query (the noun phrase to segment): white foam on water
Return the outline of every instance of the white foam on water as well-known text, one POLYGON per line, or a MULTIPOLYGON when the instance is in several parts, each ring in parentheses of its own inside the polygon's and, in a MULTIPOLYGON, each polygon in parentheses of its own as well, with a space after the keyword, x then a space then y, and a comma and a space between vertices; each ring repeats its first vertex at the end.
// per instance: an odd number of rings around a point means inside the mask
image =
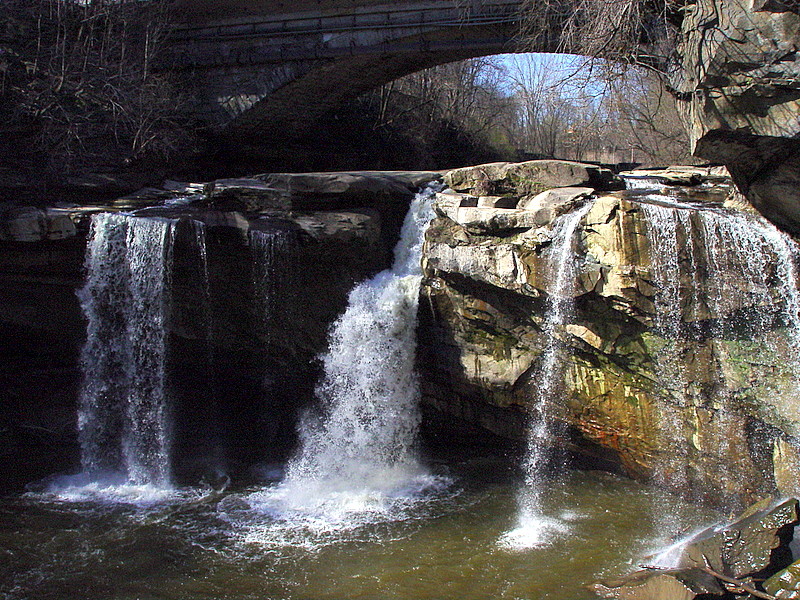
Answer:
POLYGON ((548 517, 538 514, 527 514, 519 517, 517 527, 503 534, 497 543, 500 548, 507 551, 518 552, 548 546, 556 539, 570 532, 570 526, 562 520, 548 517))
POLYGON ((37 490, 29 494, 43 500, 76 503, 88 503, 104 505, 126 504, 144 508, 163 503, 178 500, 187 494, 172 487, 159 485, 132 483, 124 473, 80 473, 75 475, 67 475, 52 477, 39 484, 37 490))
POLYGON ((239 530, 239 538, 242 543, 274 548, 284 546, 315 550, 340 541, 352 541, 361 537, 360 530, 367 539, 373 526, 417 519, 426 514, 425 506, 449 494, 450 480, 420 472, 416 476, 401 471, 393 473, 378 473, 361 487, 354 488, 343 485, 337 489, 326 482, 308 485, 290 481, 240 496, 230 496, 217 507, 219 516, 239 530))

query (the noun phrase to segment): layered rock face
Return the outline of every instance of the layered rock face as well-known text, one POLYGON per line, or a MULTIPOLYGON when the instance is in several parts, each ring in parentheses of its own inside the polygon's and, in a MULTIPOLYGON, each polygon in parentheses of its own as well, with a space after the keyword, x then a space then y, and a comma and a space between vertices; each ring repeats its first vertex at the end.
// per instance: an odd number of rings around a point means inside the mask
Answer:
POLYGON ((800 10, 796 2, 776 0, 698 0, 689 7, 684 18, 682 41, 679 49, 681 66, 674 79, 679 103, 696 155, 725 165, 742 191, 759 211, 780 226, 794 233, 800 231, 800 48, 800 10))
POLYGON ((474 430, 522 440, 541 378, 539 368, 548 341, 542 330, 552 299, 554 276, 551 248, 559 217, 590 201, 591 205, 572 242, 579 275, 571 286, 576 310, 556 332, 566 357, 557 374, 561 391, 546 412, 564 423, 578 452, 613 463, 634 477, 654 480, 688 495, 746 500, 772 490, 784 459, 773 459, 773 444, 788 444, 800 433, 794 399, 797 391, 794 357, 796 306, 795 270, 785 254, 794 252, 794 244, 756 216, 721 208, 717 191, 710 185, 687 192, 671 187, 672 197, 632 191, 603 192, 596 187, 614 187, 613 180, 564 177, 563 187, 533 196, 536 181, 514 186, 507 176, 493 166, 476 168, 482 174, 471 179, 449 173, 444 180, 457 187, 437 195, 437 217, 428 231, 424 256, 425 277, 421 301, 420 354, 425 408, 429 416, 460 420, 474 430), (485 175, 499 179, 493 185, 506 194, 489 201, 479 180, 485 175))

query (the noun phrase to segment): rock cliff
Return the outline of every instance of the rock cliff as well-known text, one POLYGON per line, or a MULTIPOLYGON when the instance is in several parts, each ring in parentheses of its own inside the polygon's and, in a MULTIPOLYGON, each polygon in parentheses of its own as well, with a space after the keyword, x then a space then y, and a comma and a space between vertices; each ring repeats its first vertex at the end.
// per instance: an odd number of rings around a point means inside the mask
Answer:
MULTIPOLYGON (((540 195, 522 185, 506 192, 501 209, 481 195, 488 184, 454 173, 444 178, 462 191, 446 190, 435 200, 438 217, 428 230, 424 255, 425 278, 422 291, 419 364, 423 374, 423 402, 429 418, 458 419, 473 430, 524 440, 527 414, 541 384, 539 366, 547 342, 543 330, 554 279, 550 249, 559 216, 586 202, 592 203, 575 236, 572 260, 579 262, 579 274, 572 287, 576 313, 555 333, 567 351, 560 377, 561 395, 547 411, 565 424, 564 434, 579 453, 612 463, 634 477, 653 480, 689 495, 719 498, 719 494, 745 501, 774 489, 774 473, 784 461, 772 459, 775 441, 790 444, 799 432, 795 400, 797 389, 792 353, 795 323, 787 323, 786 303, 796 296, 795 270, 780 254, 794 251, 793 243, 759 218, 721 207, 720 196, 709 183, 697 188, 605 192, 573 187, 592 185, 587 174, 581 182, 567 176, 562 187, 540 195)), ((494 166, 476 168, 491 179, 508 179, 494 166)))
POLYGON ((92 213, 121 211, 139 216, 172 219, 175 223, 169 266, 168 333, 168 385, 175 409, 176 474, 191 477, 212 463, 234 468, 291 451, 298 409, 311 400, 319 366, 314 358, 326 349, 328 326, 344 309, 353 284, 388 266, 410 198, 418 187, 441 176, 426 172, 357 173, 277 175, 195 184, 167 182, 162 189, 145 189, 103 206, 64 205, 56 209, 41 210, 18 204, 0 205, 0 331, 4 361, 0 374, 0 453, 20 467, 4 474, 5 486, 14 485, 76 466, 76 406, 81 383, 80 352, 85 336, 85 322, 76 292, 83 284, 86 241, 92 213))
POLYGON ((726 165, 737 185, 759 211, 780 226, 794 233, 800 231, 800 86, 800 9, 797 2, 776 0, 698 0, 689 5, 683 20, 682 40, 679 48, 680 66, 674 78, 674 86, 695 153, 699 156, 726 165))

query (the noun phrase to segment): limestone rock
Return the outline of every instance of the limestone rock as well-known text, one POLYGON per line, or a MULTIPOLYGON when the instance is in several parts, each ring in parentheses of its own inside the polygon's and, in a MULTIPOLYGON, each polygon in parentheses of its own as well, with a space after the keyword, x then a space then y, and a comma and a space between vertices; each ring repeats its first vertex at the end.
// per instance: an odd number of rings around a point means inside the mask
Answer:
POLYGON ((716 579, 699 569, 689 568, 658 571, 651 570, 639 571, 621 579, 604 581, 588 586, 591 590, 603 598, 618 600, 692 600, 700 596, 704 598, 715 597, 722 597, 725 592, 716 579))
POLYGON ((455 191, 468 191, 487 195, 500 188, 499 182, 503 182, 506 176, 507 169, 510 163, 506 162, 497 162, 451 170, 444 175, 444 183, 455 191))
MULTIPOLYGON (((775 492, 773 478, 763 470, 770 460, 775 429, 796 437, 800 428, 800 413, 791 390, 791 369, 776 358, 787 342, 780 328, 745 340, 737 335, 718 337, 713 332, 735 326, 753 309, 754 296, 763 304, 777 288, 752 290, 746 276, 750 256, 717 252, 712 256, 696 247, 718 222, 708 218, 719 213, 686 207, 666 198, 661 203, 675 212, 675 275, 680 297, 680 335, 658 330, 655 302, 663 284, 652 262, 663 249, 653 246, 654 227, 663 227, 651 207, 659 201, 630 191, 606 193, 595 199, 574 234, 572 252, 578 267, 574 287, 568 292, 576 299, 574 315, 555 334, 567 349, 562 378, 563 392, 550 413, 568 426, 585 453, 613 461, 632 476, 650 480, 656 472, 661 484, 681 492, 692 491, 710 500, 742 504, 775 492), (681 375, 662 377, 662 369, 675 369, 670 361, 680 361, 681 375), (696 276, 716 269, 726 269, 724 288, 720 277, 696 276), (682 423, 682 427, 666 428, 663 423, 682 423), (721 469, 736 476, 717 477, 721 469), (732 410, 718 410, 724 401, 732 410), (714 302, 724 294, 724 303, 714 302)), ((541 329, 553 280, 551 252, 554 223, 522 229, 500 229, 497 216, 535 210, 478 207, 479 196, 450 190, 439 194, 434 207, 439 217, 432 222, 425 239, 420 335, 420 366, 425 384, 424 404, 462 419, 470 415, 499 435, 524 433, 524 414, 534 396, 532 376, 546 341, 541 329)))
POLYGON ((798 500, 790 499, 775 505, 764 503, 754 506, 733 522, 722 527, 710 528, 700 533, 685 547, 679 562, 680 567, 706 566, 719 573, 737 578, 741 578, 762 573, 768 569, 772 571, 786 567, 791 559, 791 552, 788 547, 793 535, 793 531, 798 522, 798 500))
POLYGON ((294 220, 300 227, 304 231, 312 237, 318 240, 324 239, 345 243, 357 240, 362 240, 372 244, 376 243, 380 235, 380 221, 375 214, 368 211, 358 212, 346 212, 342 211, 332 212, 315 212, 296 217, 294 220))
POLYGON ((773 449, 773 473, 775 480, 777 489, 784 495, 788 497, 800 497, 800 452, 796 446, 782 437, 775 438, 773 449))
POLYGON ((205 186, 206 199, 205 203, 208 207, 220 210, 238 210, 250 212, 257 212, 270 209, 287 210, 291 208, 291 202, 281 189, 269 185, 257 179, 222 179, 210 183, 205 186))
POLYGON ((506 171, 506 177, 514 186, 515 191, 521 195, 537 194, 547 189, 561 187, 589 186, 602 190, 618 189, 622 187, 617 179, 609 170, 593 165, 569 161, 553 160, 536 160, 509 165, 506 171))
POLYGON ((650 179, 654 180, 661 185, 684 186, 694 186, 703 183, 722 183, 730 178, 725 168, 685 166, 677 165, 662 169, 640 169, 621 172, 619 176, 650 179))
POLYGON ((455 221, 471 233, 494 235, 516 229, 528 229, 546 224, 546 223, 537 218, 537 214, 533 211, 515 209, 471 207, 459 207, 455 213, 455 221))
POLYGON ((594 188, 580 187, 561 187, 547 190, 533 197, 523 198, 518 204, 518 208, 534 212, 537 225, 544 225, 552 222, 557 217, 568 212, 575 207, 577 201, 590 195, 594 192, 594 188))
POLYGON ((59 240, 74 237, 77 232, 75 224, 70 217, 70 211, 66 209, 40 209, 33 207, 20 207, 7 210, 0 217, 0 240, 18 242, 37 242, 45 240, 59 240))
POLYGON ((591 188, 562 188, 571 190, 562 196, 557 193, 543 195, 535 203, 533 198, 525 202, 526 207, 514 208, 501 206, 515 204, 517 200, 506 197, 478 197, 466 194, 451 192, 437 193, 434 205, 435 212, 440 216, 446 217, 459 224, 468 232, 480 235, 504 235, 513 230, 524 230, 548 225, 558 216, 567 212, 574 206, 574 200, 591 192, 591 188))
POLYGON ((272 189, 295 209, 310 210, 334 209, 338 207, 371 206, 382 199, 393 198, 408 199, 421 187, 427 183, 440 180, 442 176, 437 172, 405 172, 401 171, 375 172, 358 172, 316 173, 281 173, 260 175, 256 178, 272 189))
POLYGON ((469 193, 477 196, 504 195, 528 196, 535 195, 552 188, 579 186, 589 186, 601 190, 618 189, 622 187, 620 181, 608 170, 595 165, 559 160, 536 160, 519 163, 492 163, 452 170, 444 176, 444 183, 456 191, 469 193))
POLYGON ((678 107, 688 127, 694 154, 726 165, 738 187, 760 212, 780 226, 795 233, 800 231, 800 120, 796 119, 800 111, 800 12, 794 2, 734 0, 723 3, 718 0, 700 0, 690 5, 682 21, 682 40, 679 47, 682 69, 677 69, 672 83, 678 94, 678 107))

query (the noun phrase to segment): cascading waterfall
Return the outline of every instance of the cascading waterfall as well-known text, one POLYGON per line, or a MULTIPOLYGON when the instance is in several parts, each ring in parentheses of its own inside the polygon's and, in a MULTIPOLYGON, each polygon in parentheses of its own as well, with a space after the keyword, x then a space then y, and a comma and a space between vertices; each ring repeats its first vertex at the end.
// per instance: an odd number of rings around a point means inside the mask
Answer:
MULTIPOLYGON (((249 496, 246 500, 255 512, 271 514, 295 531, 304 528, 314 533, 341 532, 366 522, 387 517, 438 481, 419 464, 414 448, 419 419, 418 406, 419 388, 415 371, 416 321, 419 289, 422 276, 420 262, 424 232, 433 215, 430 202, 435 190, 431 187, 416 195, 407 214, 397 246, 393 266, 356 286, 350 293, 347 309, 330 329, 328 352, 322 357, 324 376, 316 391, 325 414, 317 420, 309 416, 301 426, 301 445, 295 457, 290 461, 284 481, 277 486, 249 496)), ((276 532, 261 532, 268 537, 276 532)))
MULTIPOLYGON (((731 398, 732 383, 726 381, 726 366, 733 361, 726 341, 744 335, 749 338, 763 337, 777 323, 781 323, 786 347, 782 350, 765 337, 770 352, 779 352, 792 373, 789 393, 796 393, 800 374, 798 351, 800 347, 800 309, 793 244, 789 238, 763 219, 720 209, 668 205, 671 199, 660 196, 647 196, 659 204, 641 203, 649 225, 648 235, 653 252, 651 257, 653 278, 657 288, 655 325, 666 341, 657 358, 659 384, 668 391, 665 404, 679 407, 668 408, 659 427, 667 447, 679 448, 682 440, 692 435, 691 424, 685 417, 686 411, 696 410, 704 402, 699 385, 690 381, 681 347, 690 324, 697 330, 701 321, 706 321, 706 334, 716 341, 712 344, 715 384, 708 399, 713 416, 719 454, 726 455, 744 441, 735 432, 734 414, 736 410, 731 398), (694 313, 689 315, 686 307, 694 307, 694 313)), ((669 451, 656 466, 656 478, 691 492, 690 457, 669 451)), ((732 482, 734 476, 727 464, 719 464, 716 476, 734 486, 743 487, 747 482, 732 482)))
POLYGON ((83 470, 94 482, 104 480, 164 488, 170 487, 170 441, 169 408, 165 386, 166 346, 166 295, 168 288, 170 256, 175 228, 172 220, 133 217, 120 214, 101 213, 92 217, 91 234, 85 265, 87 276, 85 287, 78 293, 87 323, 87 339, 82 352, 83 381, 78 418, 83 470))
POLYGON ((554 229, 549 265, 552 287, 549 291, 549 305, 546 313, 542 332, 546 343, 536 380, 537 392, 534 405, 536 413, 532 417, 529 432, 527 453, 523 464, 524 472, 524 486, 518 494, 518 514, 516 527, 501 538, 501 545, 513 549, 529 548, 541 544, 549 531, 562 528, 561 524, 543 515, 542 499, 544 471, 553 440, 552 419, 547 408, 555 402, 560 391, 563 371, 563 352, 558 336, 559 331, 572 315, 574 308, 573 292, 578 272, 579 264, 574 255, 575 233, 581 221, 591 207, 590 203, 560 218, 554 229))

